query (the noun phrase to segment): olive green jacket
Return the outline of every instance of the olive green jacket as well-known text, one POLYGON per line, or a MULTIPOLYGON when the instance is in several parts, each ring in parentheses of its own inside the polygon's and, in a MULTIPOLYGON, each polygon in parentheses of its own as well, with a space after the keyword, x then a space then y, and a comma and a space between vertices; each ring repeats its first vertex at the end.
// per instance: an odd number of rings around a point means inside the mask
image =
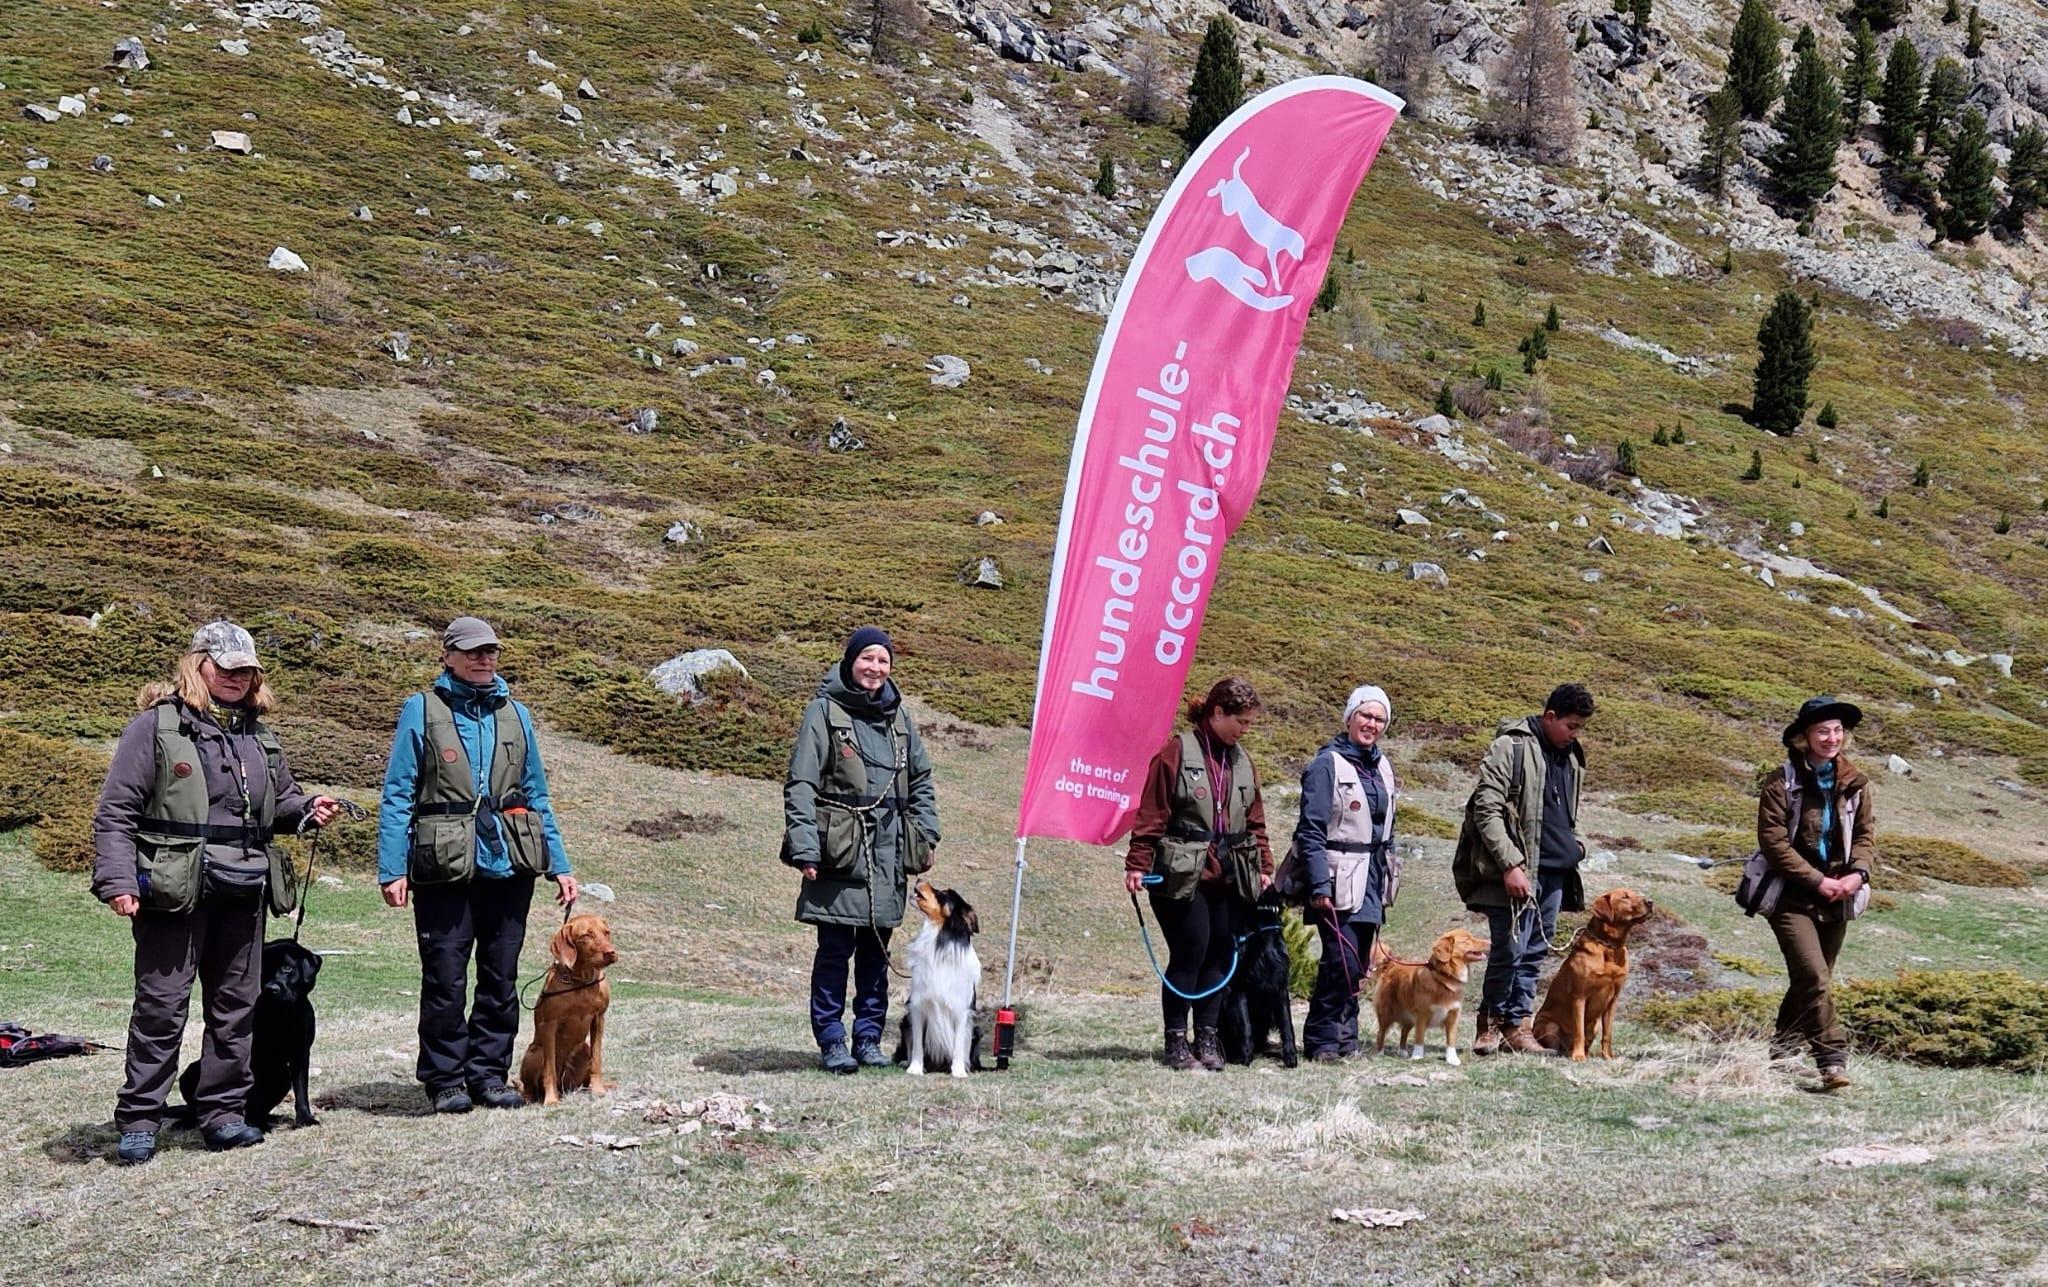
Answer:
MULTIPOLYGON (((1526 865, 1535 880, 1535 857, 1540 853, 1547 764, 1533 720, 1523 718, 1502 722, 1481 763, 1477 782, 1466 806, 1453 863, 1454 880, 1461 900, 1471 909, 1509 906, 1504 879, 1507 869, 1526 865)), ((1581 787, 1585 763, 1583 748, 1575 744, 1569 752, 1577 769, 1568 798, 1573 835, 1578 833, 1581 787)), ((1565 910, 1581 911, 1584 898, 1576 870, 1565 873, 1565 910)))

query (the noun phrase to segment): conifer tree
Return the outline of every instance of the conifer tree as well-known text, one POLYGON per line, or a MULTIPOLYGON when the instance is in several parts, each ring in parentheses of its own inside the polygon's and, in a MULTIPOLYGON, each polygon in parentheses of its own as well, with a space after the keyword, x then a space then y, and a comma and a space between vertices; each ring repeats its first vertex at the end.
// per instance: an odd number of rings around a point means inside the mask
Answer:
POLYGON ((1190 153, 1243 102, 1243 69, 1233 25, 1228 17, 1219 15, 1210 19, 1198 55, 1189 91, 1188 116, 1182 132, 1184 142, 1190 153))
POLYGON ((1705 102, 1705 118, 1702 137, 1702 177, 1707 191, 1717 199, 1725 197, 1727 177, 1739 157, 1741 116, 1740 97, 1732 85, 1726 85, 1708 96, 1705 102))
POLYGON ((1836 184, 1835 155, 1842 131, 1842 101, 1833 76, 1823 61, 1810 27, 1802 28, 1795 68, 1785 90, 1782 106, 1773 123, 1782 137, 1766 159, 1772 176, 1788 203, 1799 210, 1809 210, 1836 184))
POLYGON ((1486 105, 1485 133, 1493 139, 1526 148, 1545 160, 1562 160, 1570 154, 1580 119, 1573 90, 1571 53, 1562 25, 1551 0, 1526 0, 1524 17, 1494 78, 1495 88, 1486 105))
POLYGON ((1852 20, 1865 22, 1876 32, 1888 31, 1895 27, 1903 16, 1907 7, 1907 0, 1854 0, 1849 16, 1852 20))
POLYGON ((1476 302, 1474 313, 1471 324, 1475 327, 1483 327, 1486 323, 1486 313, 1483 301, 1476 302))
POLYGON ((1931 471, 1926 461, 1917 462, 1912 481, 1912 487, 1923 489, 1929 486, 1931 481, 1931 471))
POLYGON ((1949 141, 1957 121, 1957 113, 1968 91, 1967 75, 1960 63, 1948 58, 1940 58, 1929 74, 1921 107, 1921 128, 1924 151, 1930 156, 1945 156, 1949 149, 1949 141))
POLYGON ((1853 36, 1850 60, 1844 74, 1842 88, 1844 108, 1843 115, 1845 135, 1852 138, 1863 123, 1865 104, 1876 96, 1880 87, 1875 37, 1867 21, 1858 19, 1853 36))
POLYGON ((1958 0, 1947 0, 1941 18, 1943 24, 1952 25, 1961 20, 1961 16, 1958 0))
POLYGON ((1759 481, 1763 476, 1763 466, 1760 450, 1753 449, 1749 464, 1744 473, 1739 476, 1741 481, 1759 481))
POLYGON ((1639 476, 1639 471, 1636 446, 1631 439, 1624 438, 1618 445, 1616 453, 1616 471, 1624 476, 1633 478, 1639 476))
POLYGON ((1779 24, 1763 0, 1745 0, 1732 34, 1728 70, 1728 83, 1737 93, 1743 117, 1762 120, 1777 97, 1782 86, 1779 24))
POLYGON ((1886 152, 1895 165, 1910 166, 1917 156, 1923 93, 1920 59, 1909 39, 1902 36, 1896 39, 1889 53, 1879 105, 1880 130, 1886 152))
POLYGON ((2048 179, 2048 138, 2039 126, 2029 125, 2019 130, 2012 139, 2006 173, 2007 201, 1999 216, 1999 226, 2008 235, 2018 235, 2024 231, 2027 218, 2041 205, 2048 179))
POLYGON ((1795 432, 1803 418, 1807 404, 1809 382, 1818 360, 1812 344, 1810 307, 1795 291, 1780 290, 1757 335, 1761 358, 1755 370, 1751 420, 1766 431, 1783 436, 1795 432))
POLYGON ((1113 199, 1117 194, 1117 188, 1114 162, 1108 154, 1104 153, 1099 157, 1098 171, 1093 188, 1097 195, 1107 199, 1113 199))
POLYGON ((1434 413, 1449 418, 1455 417, 1457 412, 1456 405, 1450 388, 1447 382, 1442 382, 1440 386, 1433 407, 1434 413))
POLYGON ((1948 156, 1940 184, 1943 235, 1956 242, 1969 242, 1986 230, 1995 209, 1993 186, 1995 163, 1990 151, 1988 130, 1984 115, 1974 107, 1964 111, 1949 143, 1948 156))
MULTIPOLYGON (((1816 419, 1816 424, 1820 427, 1832 430, 1838 427, 1838 414, 1832 401, 1825 402, 1816 419)), ((1817 451, 1817 446, 1810 458, 1818 464, 1817 451)))
POLYGON ((1630 12, 1634 31, 1640 34, 1648 29, 1652 16, 1652 0, 1630 0, 1630 12))
POLYGON ((1979 6, 1973 4, 1969 10, 1967 32, 1964 51, 1966 56, 1973 59, 1979 57, 1983 53, 1984 30, 1979 6))
POLYGON ((1544 322, 1544 330, 1555 333, 1560 330, 1561 320, 1556 304, 1552 302, 1549 306, 1544 322))

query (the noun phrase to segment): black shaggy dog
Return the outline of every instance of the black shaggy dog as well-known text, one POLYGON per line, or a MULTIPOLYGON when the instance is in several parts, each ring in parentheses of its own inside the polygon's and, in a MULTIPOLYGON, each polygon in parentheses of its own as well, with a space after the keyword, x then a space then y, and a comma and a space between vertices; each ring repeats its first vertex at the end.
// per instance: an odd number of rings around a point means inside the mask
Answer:
MULTIPOLYGON (((315 1013, 310 997, 322 962, 318 954, 289 938, 266 942, 262 954, 262 987, 254 1010, 251 1063, 254 1081, 245 1105, 245 1122, 265 1129, 288 1092, 295 1097, 295 1126, 318 1125, 309 1100, 310 1055, 315 1037, 315 1013)), ((199 1076, 199 1065, 195 1060, 182 1073, 179 1087, 191 1113, 199 1076)))
POLYGON ((1286 1068, 1297 1067, 1298 1055, 1289 988, 1290 963, 1282 931, 1281 908, 1276 896, 1268 892, 1254 909, 1239 954, 1237 969, 1224 996, 1220 1035, 1226 1058, 1239 1065, 1249 1065, 1256 1055, 1273 1053, 1269 1045, 1276 1029, 1280 1038, 1279 1058, 1286 1068))

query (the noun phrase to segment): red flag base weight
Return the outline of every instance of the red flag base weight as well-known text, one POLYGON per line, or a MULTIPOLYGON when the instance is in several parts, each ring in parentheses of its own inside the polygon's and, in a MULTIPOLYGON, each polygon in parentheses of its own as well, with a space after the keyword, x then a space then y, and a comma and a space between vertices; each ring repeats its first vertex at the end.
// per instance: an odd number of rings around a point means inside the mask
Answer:
POLYGON ((993 1049, 996 1070, 1007 1070, 1015 1046, 1016 1012, 1010 1008, 998 1008, 993 1040, 993 1049))

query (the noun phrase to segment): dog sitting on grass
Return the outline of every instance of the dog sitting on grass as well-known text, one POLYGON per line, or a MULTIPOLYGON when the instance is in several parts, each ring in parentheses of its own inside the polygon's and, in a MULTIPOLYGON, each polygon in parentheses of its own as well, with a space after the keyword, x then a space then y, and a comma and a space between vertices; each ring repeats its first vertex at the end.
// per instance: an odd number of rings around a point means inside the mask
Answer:
POLYGON ((604 1094, 611 1088, 602 1075, 603 1034, 610 1000, 610 985, 604 970, 618 960, 607 922, 600 916, 586 914, 571 917, 556 934, 550 948, 552 961, 534 1009, 534 1036, 519 1066, 520 1087, 529 1103, 558 1104, 561 1093, 586 1088, 593 1094, 604 1094))
MULTIPOLYGON (((262 981, 252 1020, 251 1062, 252 1084, 245 1103, 244 1120, 253 1127, 269 1129, 276 1109, 289 1092, 295 1099, 295 1127, 318 1125, 309 1099, 310 1055, 316 1031, 315 1012, 310 997, 322 962, 319 955, 291 938, 268 941, 262 949, 262 981)), ((185 1067, 179 1081, 188 1120, 197 1118, 193 1108, 200 1071, 198 1060, 185 1067)))
POLYGON ((979 1055, 980 1033, 973 1013, 982 967, 971 941, 980 928, 973 908, 953 889, 937 889, 928 882, 919 880, 914 889, 914 905, 925 918, 909 948, 910 991, 894 1062, 906 1065, 910 1076, 943 1070, 958 1078, 983 1069, 979 1055))
POLYGON ((1298 1066, 1296 1035, 1291 1007, 1289 958, 1282 929, 1282 915, 1277 895, 1266 894, 1252 912, 1246 937, 1239 947, 1237 969, 1224 996, 1220 1022, 1220 1039, 1227 1060, 1240 1065, 1249 1065, 1257 1055, 1274 1054, 1271 1041, 1276 1031, 1280 1040, 1277 1056, 1286 1068, 1298 1066))

